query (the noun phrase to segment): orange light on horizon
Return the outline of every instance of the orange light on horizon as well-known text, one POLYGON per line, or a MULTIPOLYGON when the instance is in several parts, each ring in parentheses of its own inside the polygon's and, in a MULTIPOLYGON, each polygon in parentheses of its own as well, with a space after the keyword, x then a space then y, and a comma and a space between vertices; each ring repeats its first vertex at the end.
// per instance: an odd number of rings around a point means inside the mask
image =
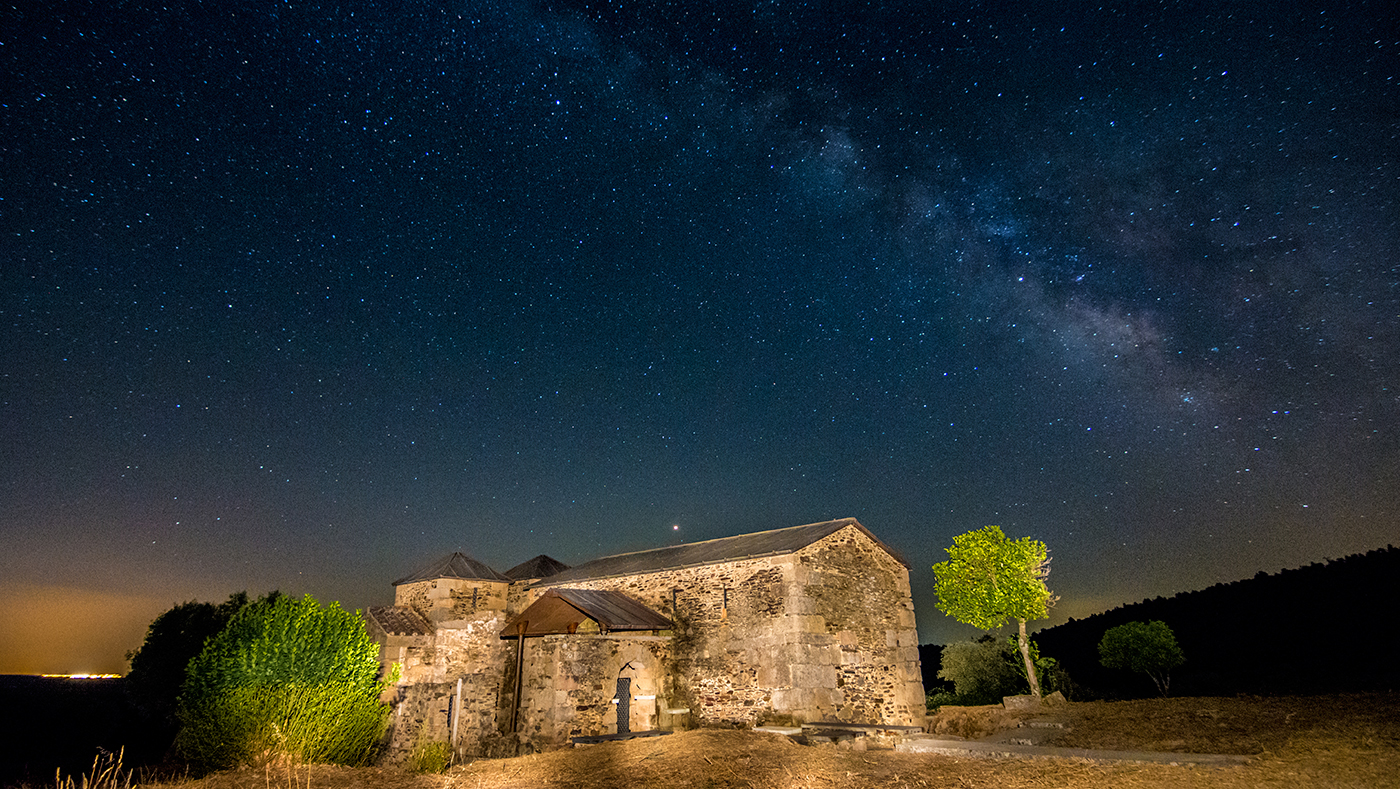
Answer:
POLYGON ((129 664, 124 657, 127 651, 142 644, 150 622, 171 604, 162 596, 61 585, 12 584, 0 578, 0 634, 0 674, 44 675, 49 674, 65 676, 86 674, 94 678, 125 674, 129 664))

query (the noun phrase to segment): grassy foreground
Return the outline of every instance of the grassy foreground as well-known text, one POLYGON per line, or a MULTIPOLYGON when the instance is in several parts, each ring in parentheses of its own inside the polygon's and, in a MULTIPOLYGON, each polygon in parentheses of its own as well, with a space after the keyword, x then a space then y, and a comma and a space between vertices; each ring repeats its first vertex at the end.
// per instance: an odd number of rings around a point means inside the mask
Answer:
POLYGON ((801 789, 808 787, 996 787, 1093 787, 1234 789, 1238 787, 1400 787, 1400 693, 1349 696, 1262 698, 1193 698, 1070 704, 1060 712, 1072 727, 1063 732, 1061 744, 1077 747, 1249 754, 1255 757, 1248 765, 1223 768, 1091 763, 1077 760, 988 760, 800 746, 781 736, 741 731, 704 730, 502 760, 477 760, 453 767, 442 775, 415 775, 375 768, 313 767, 241 769, 178 784, 181 789, 519 789, 526 787, 671 787, 801 789))

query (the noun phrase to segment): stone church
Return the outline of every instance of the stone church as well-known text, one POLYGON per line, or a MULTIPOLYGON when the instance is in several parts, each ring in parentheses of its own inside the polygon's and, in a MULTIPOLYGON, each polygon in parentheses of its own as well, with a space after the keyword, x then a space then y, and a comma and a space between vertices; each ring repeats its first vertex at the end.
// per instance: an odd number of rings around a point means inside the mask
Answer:
POLYGON ((503 755, 561 747, 579 739, 647 734, 701 726, 745 727, 825 721, 892 726, 922 726, 925 707, 908 570, 903 560, 856 520, 849 518, 599 558, 571 568, 542 555, 502 573, 458 552, 395 582, 395 605, 365 611, 370 634, 381 644, 381 662, 401 666, 387 759, 401 760, 419 744, 448 742, 460 756, 503 755))

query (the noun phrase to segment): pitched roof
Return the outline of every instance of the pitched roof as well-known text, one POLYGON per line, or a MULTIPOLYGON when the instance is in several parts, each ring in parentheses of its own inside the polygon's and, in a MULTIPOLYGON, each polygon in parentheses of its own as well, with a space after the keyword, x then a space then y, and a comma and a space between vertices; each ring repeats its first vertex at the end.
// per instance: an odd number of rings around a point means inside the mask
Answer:
POLYGON ((504 572, 505 576, 513 580, 549 577, 569 568, 569 566, 551 557, 541 554, 518 565, 504 572))
POLYGON ((424 617, 411 608, 404 606, 385 606, 365 608, 365 615, 372 620, 386 633, 396 635, 432 635, 434 631, 433 625, 424 617))
POLYGON ((540 581, 534 586, 551 586, 580 580, 630 575, 751 558, 792 553, 849 526, 857 528, 902 564, 908 565, 899 555, 887 547, 853 517, 835 520, 617 555, 591 560, 540 581))
POLYGON ((575 632, 584 619, 595 621, 603 632, 667 630, 672 627, 671 621, 634 598, 621 592, 563 588, 550 590, 510 621, 500 632, 501 639, 519 636, 518 625, 523 622, 526 626, 525 636, 530 637, 575 632))
POLYGON ((460 552, 455 552, 447 556, 439 559, 411 575, 394 581, 392 585, 396 586, 407 583, 444 578, 471 580, 510 581, 511 579, 495 571, 488 566, 469 556, 460 552))

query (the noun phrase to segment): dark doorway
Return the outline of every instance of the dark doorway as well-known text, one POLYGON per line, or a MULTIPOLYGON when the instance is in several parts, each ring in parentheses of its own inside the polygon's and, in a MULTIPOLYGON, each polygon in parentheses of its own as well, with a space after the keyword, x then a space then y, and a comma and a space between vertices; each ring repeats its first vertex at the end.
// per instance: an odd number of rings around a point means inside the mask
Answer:
POLYGON ((631 678, 617 678, 617 734, 623 734, 630 733, 630 690, 631 678))

